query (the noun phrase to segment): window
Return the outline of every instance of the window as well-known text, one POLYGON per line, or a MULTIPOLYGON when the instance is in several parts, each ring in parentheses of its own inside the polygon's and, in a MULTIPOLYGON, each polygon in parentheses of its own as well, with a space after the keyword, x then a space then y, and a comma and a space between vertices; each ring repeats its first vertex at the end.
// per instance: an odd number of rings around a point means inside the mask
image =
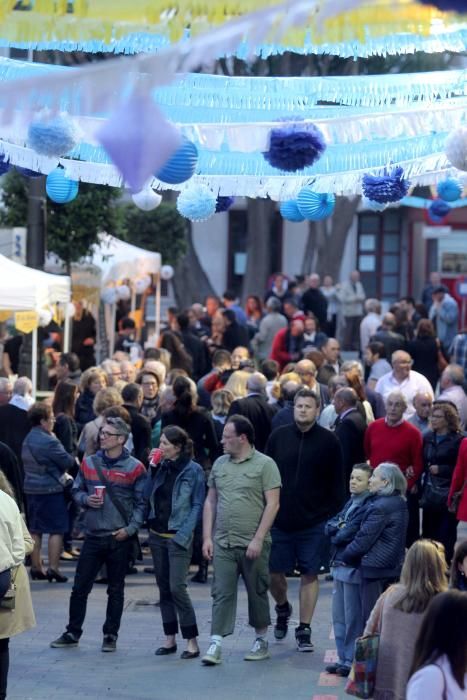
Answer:
POLYGON ((401 218, 400 210, 389 210, 382 213, 365 212, 359 215, 359 224, 357 257, 358 267, 367 296, 377 298, 391 303, 398 299, 400 290, 401 218))

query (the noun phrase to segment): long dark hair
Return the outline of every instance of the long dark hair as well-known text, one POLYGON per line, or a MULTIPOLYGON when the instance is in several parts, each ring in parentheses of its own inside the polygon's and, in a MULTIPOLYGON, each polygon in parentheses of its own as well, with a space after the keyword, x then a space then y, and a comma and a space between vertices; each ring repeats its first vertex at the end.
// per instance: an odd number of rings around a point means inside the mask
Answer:
POLYGON ((57 383, 54 394, 52 407, 55 418, 60 414, 64 414, 70 417, 74 417, 74 410, 78 387, 71 382, 65 380, 57 383))
POLYGON ((174 409, 175 413, 182 417, 185 417, 192 413, 195 408, 190 383, 186 377, 178 376, 173 383, 172 388, 175 398, 175 402, 174 409))
POLYGON ((193 368, 193 362, 190 354, 188 353, 183 344, 176 334, 171 331, 165 331, 162 335, 160 345, 160 347, 170 352, 171 358, 170 357, 171 369, 179 368, 185 370, 189 376, 193 368))
POLYGON ((465 558, 467 558, 467 539, 458 543, 455 549, 451 568, 450 579, 452 588, 457 589, 461 589, 461 573, 459 569, 459 564, 462 564, 465 558))
POLYGON ((166 427, 162 431, 162 435, 173 445, 181 448, 180 456, 191 460, 193 456, 193 443, 187 432, 178 426, 171 425, 166 427))
POLYGON ((461 689, 465 690, 464 679, 467 668, 467 596, 463 591, 451 590, 436 595, 428 605, 421 625, 416 643, 410 676, 425 666, 435 663, 440 656, 444 655, 448 657, 453 676, 461 689))

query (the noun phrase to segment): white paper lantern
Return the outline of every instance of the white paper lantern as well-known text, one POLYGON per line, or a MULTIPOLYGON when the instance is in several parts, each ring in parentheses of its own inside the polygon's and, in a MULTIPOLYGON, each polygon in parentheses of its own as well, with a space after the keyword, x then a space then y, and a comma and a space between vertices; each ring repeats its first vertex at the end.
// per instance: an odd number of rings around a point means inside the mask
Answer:
POLYGON ((133 203, 140 209, 144 211, 150 211, 158 207, 162 200, 162 196, 150 188, 146 188, 137 193, 133 194, 132 197, 133 203))
POLYGON ((160 271, 161 279, 168 281, 168 280, 173 279, 172 278, 174 274, 174 270, 172 266, 170 265, 163 265, 160 271))
POLYGON ((66 313, 69 318, 73 317, 76 311, 76 307, 75 307, 74 303, 70 302, 67 305, 66 309, 66 313))
POLYGON ((131 297, 131 292, 130 288, 126 285, 119 285, 116 289, 118 299, 121 300, 129 300, 131 297))
POLYGON ((151 283, 151 278, 147 275, 137 280, 134 283, 134 287, 137 294, 142 294, 147 290, 151 283))
POLYGON ((445 152, 448 159, 454 167, 462 171, 467 171, 467 127, 460 127, 449 134, 445 144, 445 152))
POLYGON ((41 309, 39 312, 39 325, 40 327, 44 327, 48 326, 51 321, 52 321, 53 315, 52 311, 49 309, 41 309))
POLYGON ((101 298, 104 304, 115 304, 118 298, 116 288, 112 287, 108 287, 103 290, 102 289, 101 298))

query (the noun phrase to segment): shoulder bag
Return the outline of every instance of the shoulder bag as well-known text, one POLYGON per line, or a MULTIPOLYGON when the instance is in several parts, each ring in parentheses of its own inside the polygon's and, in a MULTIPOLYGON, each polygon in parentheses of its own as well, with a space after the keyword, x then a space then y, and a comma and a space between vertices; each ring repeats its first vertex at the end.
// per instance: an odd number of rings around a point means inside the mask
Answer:
POLYGON ((447 479, 438 477, 430 473, 428 473, 425 480, 420 501, 420 505, 421 509, 445 510, 449 493, 450 485, 447 479))
MULTIPOLYGON (((101 482, 106 487, 106 491, 112 503, 118 511, 127 527, 130 521, 129 520, 123 507, 116 497, 112 484, 105 478, 100 466, 96 460, 94 463, 95 468, 101 482)), ((131 545, 129 551, 129 559, 133 562, 137 560, 142 562, 143 558, 141 547, 138 536, 138 533, 136 533, 128 538, 131 545)))
POLYGON ((4 595, 0 600, 0 610, 5 610, 14 611, 16 604, 16 586, 15 582, 17 573, 19 567, 16 567, 14 571, 11 574, 10 585, 8 589, 4 595))
POLYGON ((345 688, 345 692, 350 695, 367 700, 374 695, 380 635, 378 634, 371 635, 363 636, 356 639, 355 644, 354 660, 352 666, 345 688))
POLYGON ((466 486, 467 480, 465 480, 460 490, 453 493, 451 499, 451 503, 448 507, 449 512, 457 516, 457 514, 462 497, 466 486))

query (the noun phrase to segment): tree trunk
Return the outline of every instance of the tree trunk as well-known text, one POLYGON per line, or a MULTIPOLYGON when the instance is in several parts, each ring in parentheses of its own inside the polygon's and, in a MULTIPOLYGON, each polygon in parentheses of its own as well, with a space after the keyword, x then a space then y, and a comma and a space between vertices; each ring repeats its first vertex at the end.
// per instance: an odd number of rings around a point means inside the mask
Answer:
POLYGON ((173 280, 173 284, 178 308, 184 309, 196 302, 203 302, 206 296, 217 296, 200 262, 194 246, 191 225, 187 226, 187 254, 175 265, 175 272, 173 280))
POLYGON ((242 291, 243 300, 249 295, 257 295, 262 299, 271 273, 271 259, 270 241, 273 217, 275 209, 275 203, 268 199, 249 199, 247 203, 247 222, 248 234, 246 251, 247 255, 246 270, 243 280, 242 291))
POLYGON ((304 275, 315 271, 322 276, 328 274, 338 281, 348 232, 359 204, 360 198, 356 197, 337 197, 335 209, 331 218, 324 221, 310 222, 307 242, 301 271, 304 275))

